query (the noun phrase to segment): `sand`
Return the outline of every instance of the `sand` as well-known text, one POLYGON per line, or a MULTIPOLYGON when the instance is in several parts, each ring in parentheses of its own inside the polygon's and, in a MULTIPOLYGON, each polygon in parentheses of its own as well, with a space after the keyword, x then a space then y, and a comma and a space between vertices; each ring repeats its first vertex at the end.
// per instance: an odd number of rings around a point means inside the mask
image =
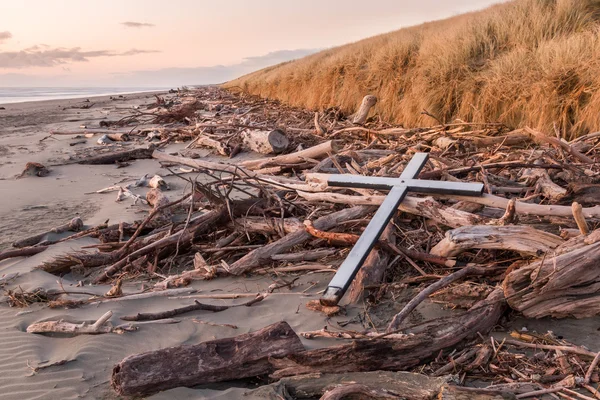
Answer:
MULTIPOLYGON (((169 325, 155 324, 141 326, 138 331, 121 334, 86 335, 68 338, 49 337, 25 333, 27 326, 35 322, 60 318, 76 321, 95 320, 110 309, 114 312, 111 322, 115 325, 120 323, 119 317, 140 312, 156 312, 190 304, 193 300, 160 298, 112 302, 71 309, 51 309, 39 303, 26 308, 11 308, 3 301, 0 306, 0 399, 35 399, 118 398, 109 385, 112 367, 128 355, 183 344, 194 344, 207 340, 233 336, 258 329, 284 319, 298 332, 320 329, 336 322, 353 320, 348 329, 363 330, 358 317, 365 309, 361 306, 347 306, 347 314, 327 320, 325 316, 306 309, 305 304, 327 285, 331 273, 314 273, 301 276, 292 290, 283 289, 252 307, 234 308, 215 314, 200 311, 180 316, 181 323, 169 325), (238 328, 201 324, 193 319, 219 324, 235 324, 238 328), (34 368, 66 360, 64 364, 36 370, 34 368)), ((47 230, 79 215, 87 226, 97 225, 108 219, 113 223, 141 219, 149 211, 146 206, 114 201, 116 194, 84 194, 119 183, 130 183, 145 174, 161 174, 172 188, 168 196, 176 199, 185 187, 179 178, 170 175, 154 160, 136 160, 129 167, 117 169, 114 165, 60 165, 82 147, 97 147, 96 137, 87 139, 86 143, 70 146, 73 136, 56 136, 46 138, 51 130, 76 130, 80 125, 97 126, 100 119, 118 119, 128 114, 127 108, 153 101, 152 94, 131 94, 115 102, 106 96, 89 99, 96 104, 89 110, 68 108, 84 104, 81 99, 49 101, 4 105, 0 113, 0 250, 7 249, 14 240, 47 230), (52 170, 50 176, 15 179, 27 162, 41 162, 52 170)), ((16 258, 0 261, 0 278, 19 273, 18 277, 5 286, 4 290, 23 288, 26 292, 37 288, 83 290, 103 295, 111 286, 76 288, 77 282, 68 275, 59 281, 58 277, 34 268, 55 255, 96 243, 96 239, 84 238, 54 245, 44 252, 28 258, 16 258)), ((550 320, 530 321, 516 319, 512 325, 517 328, 527 327, 543 332, 550 329, 577 344, 584 345, 595 351, 600 350, 600 341, 596 340, 600 319, 555 322, 550 320)), ((265 290, 273 281, 268 275, 237 278, 220 278, 213 281, 194 282, 191 287, 202 293, 254 293, 265 290)), ((154 395, 153 399, 243 398, 245 382, 219 384, 204 388, 179 388, 154 395)), ((433 318, 447 313, 434 304, 423 303, 412 317, 416 319, 433 318)), ((381 313, 371 316, 383 321, 401 308, 402 304, 387 304, 381 313)), ((312 348, 336 344, 330 340, 303 340, 305 347, 312 348)), ((141 284, 129 283, 123 288, 126 293, 140 292, 141 284)), ((246 301, 239 299, 206 302, 229 304, 246 301)), ((145 188, 133 190, 143 196, 145 188)))
MULTIPOLYGON (((194 300, 161 298, 133 301, 122 301, 73 309, 50 309, 44 305, 35 304, 25 309, 8 307, 5 301, 0 306, 0 358, 5 360, 0 366, 0 391, 2 399, 33 399, 118 398, 109 385, 112 367, 127 355, 183 344, 193 344, 212 339, 233 336, 257 329, 284 319, 297 331, 320 329, 327 324, 325 317, 305 308, 304 303, 313 298, 300 292, 317 283, 309 292, 314 293, 325 288, 331 273, 304 275, 295 285, 294 294, 275 294, 253 307, 234 308, 220 313, 195 312, 182 316, 180 323, 171 325, 144 325, 136 332, 60 338, 29 334, 24 331, 31 323, 52 319, 61 319, 77 321, 94 320, 110 309, 115 313, 111 320, 115 326, 121 322, 118 317, 139 312, 156 312, 189 304, 194 300), (218 324, 235 324, 239 329, 195 323, 193 318, 218 324), (34 372, 33 368, 61 361, 72 360, 62 365, 45 368, 34 372)), ((127 114, 125 108, 154 101, 150 94, 127 95, 127 100, 111 101, 107 96, 89 99, 96 105, 89 110, 69 109, 68 106, 85 104, 80 100, 48 101, 3 105, 7 110, 0 110, 0 205, 0 250, 6 249, 16 239, 47 230, 80 215, 87 227, 97 225, 108 219, 112 222, 138 220, 147 215, 148 206, 133 206, 130 201, 115 203, 116 193, 85 195, 90 192, 122 182, 129 183, 146 174, 161 174, 173 189, 167 194, 175 199, 184 188, 181 179, 171 176, 154 160, 136 160, 129 167, 117 169, 114 165, 59 165, 80 147, 97 147, 96 138, 88 138, 85 145, 69 146, 74 136, 54 136, 39 142, 53 130, 77 130, 80 125, 96 126, 101 118, 118 119, 127 114), (50 176, 15 179, 27 162, 40 162, 51 169, 50 176)), ((59 283, 59 277, 33 268, 56 255, 98 242, 90 237, 54 245, 44 252, 28 258, 16 258, 0 261, 0 278, 19 273, 18 277, 5 286, 5 290, 19 288, 28 291, 41 287, 49 289, 84 290, 100 294, 109 290, 110 286, 75 288, 77 282, 66 277, 59 283)), ((217 292, 240 293, 265 291, 273 281, 267 277, 258 276, 251 278, 227 278, 204 282, 195 282, 192 287, 202 293, 217 292)), ((216 395, 232 399, 243 391, 231 390, 237 394, 207 389, 179 389, 157 395, 156 398, 199 398, 216 395)), ((130 284, 123 287, 126 293, 140 292, 142 286, 130 284)), ((305 343, 307 348, 326 345, 326 341, 312 340, 305 343)), ((340 318, 344 320, 353 318, 361 310, 357 309, 340 318)), ((241 300, 204 301, 225 304, 247 301, 241 300)), ((133 191, 143 195, 147 189, 141 188, 133 191)))

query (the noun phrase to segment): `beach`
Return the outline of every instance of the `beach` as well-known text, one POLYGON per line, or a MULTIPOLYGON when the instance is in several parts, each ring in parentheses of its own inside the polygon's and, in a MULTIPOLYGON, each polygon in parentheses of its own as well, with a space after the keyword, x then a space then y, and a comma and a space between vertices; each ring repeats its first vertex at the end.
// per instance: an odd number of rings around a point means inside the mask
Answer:
MULTIPOLYGON (((0 356, 4 361, 0 366, 0 391, 2 399, 36 399, 119 398, 109 385, 114 366, 127 356, 173 346, 188 345, 252 332, 279 321, 287 321, 296 332, 312 331, 345 322, 345 329, 360 331, 364 329, 359 317, 365 313, 365 304, 346 305, 344 313, 330 318, 305 307, 308 301, 318 299, 318 294, 326 288, 332 275, 329 271, 300 274, 290 287, 279 288, 253 307, 236 307, 220 312, 195 311, 178 318, 178 323, 141 325, 137 331, 131 332, 64 337, 26 333, 26 328, 34 323, 49 320, 94 321, 110 310, 113 322, 126 315, 163 311, 190 304, 191 300, 184 292, 197 295, 266 293, 276 280, 272 275, 227 276, 212 280, 195 280, 178 295, 134 300, 118 299, 73 308, 67 307, 50 308, 44 303, 34 303, 24 307, 10 307, 4 298, 0 306, 0 356)), ((116 193, 92 193, 107 187, 132 183, 144 175, 161 174, 171 189, 165 192, 170 201, 181 197, 186 189, 186 182, 163 167, 154 159, 139 159, 120 169, 117 165, 82 165, 73 162, 78 152, 101 147, 96 142, 101 135, 53 134, 49 132, 93 131, 101 121, 117 121, 133 110, 155 102, 154 93, 168 100, 173 95, 163 92, 124 95, 113 100, 109 96, 90 98, 88 103, 81 99, 43 101, 0 105, 0 160, 0 251, 8 249, 15 240, 46 231, 80 216, 86 227, 98 226, 108 220, 112 223, 133 222, 148 215, 149 207, 129 201, 115 202, 116 193), (18 178, 28 162, 40 163, 50 169, 50 175, 43 177, 29 176, 18 178), (95 104, 89 108, 80 108, 91 103, 95 104)), ((73 299, 88 298, 92 294, 102 296, 111 289, 111 285, 83 285, 70 274, 62 277, 35 268, 54 257, 99 243, 97 239, 86 237, 54 244, 38 255, 0 260, 0 280, 4 292, 33 292, 37 289, 87 293, 68 296, 73 299)), ((542 332, 552 330, 554 334, 595 351, 600 351, 600 343, 596 340, 600 317, 581 320, 512 319, 508 328, 542 332)), ((176 388, 150 396, 154 399, 185 399, 204 398, 225 399, 246 398, 244 391, 265 382, 257 379, 208 385, 200 388, 176 388)), ((453 314, 439 305, 424 301, 410 317, 416 322, 453 314)), ((371 316, 379 325, 396 312, 417 292, 407 287, 403 296, 385 305, 380 314, 371 316)), ((151 287, 151 282, 129 280, 123 283, 123 294, 141 293, 151 287)), ((307 350, 338 344, 326 339, 301 339, 307 350)), ((233 299, 204 299, 200 301, 214 304, 238 304, 248 301, 247 297, 233 299)), ((202 160, 222 160, 207 148, 197 151, 202 160)), ((187 143, 170 143, 164 151, 168 153, 183 149, 187 143)), ((143 197, 148 188, 133 188, 133 192, 143 197)), ((69 234, 49 234, 48 238, 60 238, 69 234)), ((494 332, 501 339, 507 332, 494 332)), ((198 176, 179 171, 184 176, 198 176)))
MULTIPOLYGON (((283 301, 281 297, 265 300, 261 309, 241 308, 218 314, 197 313, 194 317, 217 323, 236 323, 239 329, 201 324, 189 319, 173 325, 148 325, 134 334, 86 336, 70 338, 53 338, 29 334, 23 331, 32 322, 49 319, 95 320, 109 309, 119 316, 138 312, 173 308, 190 301, 160 299, 145 301, 115 302, 78 310, 50 309, 34 305, 26 309, 8 308, 5 303, 0 306, 0 354, 5 361, 0 369, 0 390, 3 399, 53 398, 58 399, 97 398, 117 398, 108 385, 112 367, 127 355, 176 345, 197 343, 219 337, 231 336, 250 331, 280 320, 284 314, 291 324, 302 328, 319 329, 323 323, 302 307, 298 314, 293 313, 304 299, 302 295, 291 295, 283 301), (63 361, 68 363, 34 372, 32 368, 63 361)), ((82 104, 80 100, 59 100, 2 105, 7 109, 0 111, 0 192, 4 193, 0 206, 2 248, 7 248, 15 239, 46 230, 80 215, 86 225, 97 225, 108 219, 112 221, 132 221, 143 216, 145 209, 116 203, 114 193, 93 196, 84 194, 121 182, 135 180, 145 174, 165 173, 154 160, 138 160, 130 168, 116 169, 114 165, 81 166, 77 164, 53 167, 74 149, 68 144, 74 140, 68 136, 59 136, 40 142, 52 130, 74 130, 83 124, 95 124, 106 117, 105 111, 119 115, 117 108, 125 108, 150 102, 154 99, 152 95, 126 95, 127 100, 112 101, 106 96, 89 99, 97 104, 89 111, 68 108, 82 104), (53 170, 48 179, 14 179, 22 170, 26 162, 41 162, 53 170)), ((50 251, 29 258, 11 259, 0 261, 0 277, 18 273, 19 277, 7 286, 28 291, 38 288, 74 290, 78 284, 35 269, 46 258, 96 241, 88 238, 55 245, 50 251)), ((255 280, 251 283, 230 279, 201 284, 203 294, 214 290, 229 292, 258 292, 270 284, 269 280, 255 280)), ((173 196, 181 190, 181 184, 176 179, 166 178, 173 187, 173 196)), ((125 293, 140 291, 139 285, 124 285, 125 293)), ((109 290, 110 285, 89 289, 100 295, 109 290)), ((176 395, 166 393, 156 398, 172 398, 176 395)), ((93 137, 86 146, 97 146, 93 137)), ((190 390, 192 398, 199 395, 190 390)))
MULTIPOLYGON (((4 300, 0 306, 0 355, 5 361, 0 367, 0 391, 2 399, 78 399, 119 399, 109 385, 112 367, 128 355, 174 346, 199 343, 203 341, 234 336, 259 329, 272 323, 285 320, 298 332, 321 329, 328 324, 326 316, 317 314, 304 306, 307 301, 318 298, 301 292, 316 293, 325 288, 332 274, 328 272, 301 275, 291 291, 284 288, 261 302, 258 306, 233 308, 220 313, 193 312, 176 324, 153 324, 141 326, 138 331, 121 334, 86 335, 65 338, 36 335, 24 331, 31 323, 47 320, 93 321, 111 309, 115 321, 121 316, 143 312, 157 312, 188 304, 194 300, 159 297, 152 299, 117 301, 78 308, 49 308, 42 302, 24 308, 9 307, 4 300)), ((87 104, 80 99, 47 101, 0 105, 6 109, 0 111, 0 218, 0 250, 6 250, 15 240, 49 230, 79 215, 86 226, 96 226, 109 219, 113 223, 144 219, 149 206, 132 205, 130 201, 115 202, 116 193, 86 194, 116 184, 132 183, 145 174, 161 174, 171 187, 167 194, 170 198, 179 198, 185 186, 179 178, 171 175, 154 160, 135 160, 127 168, 118 168, 114 165, 64 165, 79 147, 99 147, 96 141, 100 135, 85 139, 87 143, 70 146, 76 135, 49 135, 50 131, 70 131, 83 130, 80 126, 97 127, 99 122, 107 119, 116 120, 129 113, 132 108, 155 101, 153 94, 130 94, 113 102, 108 95, 89 99, 95 105, 90 109, 71 108, 87 104), (52 171, 49 176, 17 178, 27 162, 40 162, 52 171)), ((13 258, 0 261, 0 279, 11 278, 3 286, 4 295, 7 290, 30 292, 38 288, 49 290, 83 291, 102 295, 110 289, 110 285, 78 286, 78 282, 44 272, 35 267, 57 255, 97 243, 97 239, 83 238, 52 245, 48 250, 27 258, 13 258)), ((195 281, 188 288, 198 290, 197 294, 241 293, 250 294, 264 292, 274 281, 269 275, 250 277, 219 278, 213 281, 195 281)), ((175 389, 152 396, 156 399, 213 398, 227 399, 242 398, 243 389, 235 389, 231 383, 213 385, 216 389, 175 389)), ((137 293, 147 288, 148 284, 124 283, 123 294, 137 293)), ((215 304, 233 304, 245 302, 247 297, 233 300, 201 300, 215 304)), ((306 347, 311 348, 327 345, 327 340, 305 340, 306 347)), ((348 314, 337 318, 350 321, 362 308, 348 308, 348 314)), ((210 150, 200 150, 211 160, 210 150)), ((136 192, 143 195, 147 190, 140 188, 136 192)), ((173 149, 182 148, 182 144, 174 144, 173 149)))

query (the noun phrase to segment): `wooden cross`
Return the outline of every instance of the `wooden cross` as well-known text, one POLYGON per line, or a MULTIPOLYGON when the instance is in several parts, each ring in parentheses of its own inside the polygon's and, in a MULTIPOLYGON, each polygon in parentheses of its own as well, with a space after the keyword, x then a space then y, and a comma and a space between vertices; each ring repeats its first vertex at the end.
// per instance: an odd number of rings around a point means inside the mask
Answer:
POLYGON ((368 225, 334 276, 320 300, 323 305, 337 305, 347 290, 372 249, 377 242, 380 236, 408 192, 433 193, 478 196, 482 194, 484 187, 482 183, 469 183, 420 180, 416 179, 421 170, 428 160, 428 153, 416 153, 407 165, 399 178, 361 176, 345 174, 330 175, 327 182, 328 186, 341 187, 364 188, 390 191, 368 225))

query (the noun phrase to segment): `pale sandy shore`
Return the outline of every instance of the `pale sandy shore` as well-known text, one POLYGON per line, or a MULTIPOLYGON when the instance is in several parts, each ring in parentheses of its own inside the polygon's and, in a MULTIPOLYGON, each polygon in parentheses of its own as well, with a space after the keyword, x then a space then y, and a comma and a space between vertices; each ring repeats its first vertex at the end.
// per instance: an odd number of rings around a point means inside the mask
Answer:
MULTIPOLYGON (((11 308, 4 301, 0 306, 0 371, 0 399, 35 399, 118 398, 109 385, 111 371, 114 365, 128 355, 161 348, 232 336, 258 329, 284 319, 297 331, 320 329, 327 324, 325 317, 305 308, 304 303, 313 298, 300 293, 316 283, 309 292, 316 292, 324 288, 331 274, 323 273, 303 276, 294 287, 295 294, 276 295, 261 302, 259 307, 234 308, 220 313, 195 312, 185 316, 180 323, 171 325, 145 325, 135 332, 61 338, 34 335, 24 332, 28 325, 39 321, 62 318, 75 321, 94 320, 109 310, 114 311, 113 322, 118 325, 120 316, 142 312, 156 312, 189 304, 193 300, 160 298, 152 300, 126 301, 72 309, 51 309, 38 303, 25 309, 11 308), (63 365, 50 367, 34 372, 32 368, 62 360, 73 360, 63 365), (193 318, 218 324, 236 324, 238 329, 222 326, 213 326, 194 322, 193 318)), ((89 195, 84 194, 121 182, 130 183, 145 174, 162 174, 172 188, 168 196, 178 197, 184 188, 181 179, 171 176, 154 160, 136 160, 129 167, 117 169, 114 165, 58 165, 82 147, 97 147, 97 137, 87 139, 87 143, 71 146, 73 136, 54 136, 41 141, 53 130, 77 130, 80 125, 95 126, 103 119, 121 119, 132 106, 151 102, 155 99, 149 94, 134 94, 113 102, 106 96, 89 99, 96 104, 89 110, 68 108, 84 104, 81 99, 24 103, 3 105, 6 109, 0 111, 0 236, 0 250, 8 248, 16 239, 47 230, 79 215, 87 226, 97 225, 108 219, 112 222, 140 220, 148 213, 147 206, 134 206, 129 202, 115 203, 116 193, 89 195), (51 168, 51 174, 45 178, 31 177, 16 179, 27 162, 39 162, 51 168)), ((60 282, 58 277, 34 268, 54 256, 98 241, 87 238, 53 245, 47 251, 28 258, 16 258, 0 261, 0 278, 19 273, 18 277, 0 290, 31 290, 41 287, 47 289, 85 290, 103 295, 111 286, 76 288, 77 282, 65 277, 60 282)), ((273 281, 267 277, 229 278, 194 283, 193 287, 203 293, 213 292, 254 293, 266 290, 273 281)), ((153 396, 162 399, 199 398, 241 398, 243 390, 217 385, 218 389, 176 389, 153 396)), ((141 285, 130 285, 123 288, 128 293, 141 291, 141 285)), ((313 340, 305 342, 307 349, 328 343, 313 340)), ((359 312, 358 308, 340 319, 349 320, 359 312)), ((212 302, 232 304, 245 299, 212 302)))
MULTIPOLYGON (((157 312, 189 304, 192 300, 162 298, 113 302, 73 309, 51 309, 41 303, 25 308, 10 308, 5 301, 0 304, 0 399, 118 399, 109 384, 112 367, 126 356, 150 350, 232 336, 258 329, 284 319, 298 332, 320 329, 328 324, 326 317, 303 306, 312 298, 301 292, 316 293, 325 288, 331 274, 317 273, 302 276, 291 291, 283 291, 252 307, 233 308, 214 314, 200 311, 184 315, 177 325, 144 325, 138 331, 121 334, 85 335, 68 338, 49 337, 25 333, 26 327, 35 322, 62 318, 76 321, 95 320, 110 309, 114 312, 112 319, 115 325, 120 323, 119 317, 140 312, 157 312), (201 324, 193 319, 220 324, 236 324, 238 328, 201 324), (67 363, 34 371, 36 367, 63 361, 67 363)), ((74 141, 72 136, 48 136, 51 130, 77 130, 80 125, 95 126, 103 119, 117 120, 128 114, 131 107, 154 101, 150 93, 128 95, 114 102, 106 96, 89 99, 95 105, 88 110, 72 108, 84 104, 81 99, 48 101, 2 105, 6 108, 0 112, 0 250, 8 248, 16 239, 47 230, 79 215, 87 226, 97 225, 109 219, 112 223, 142 219, 149 208, 129 202, 115 203, 115 193, 88 195, 84 194, 119 183, 130 183, 145 174, 162 174, 172 188, 169 195, 174 198, 181 194, 184 186, 179 178, 171 176, 154 160, 136 160, 129 167, 117 169, 114 165, 60 165, 81 148, 98 146, 95 138, 86 138, 86 143, 70 146, 74 141), (27 162, 40 162, 51 169, 51 174, 45 178, 31 177, 15 179, 27 162)), ((44 252, 28 258, 16 258, 0 261, 0 278, 19 273, 18 277, 0 289, 0 296, 7 290, 31 291, 37 288, 83 290, 101 294, 109 290, 110 286, 76 288, 77 282, 68 276, 61 278, 34 268, 57 254, 98 242, 90 237, 54 245, 44 252)), ((534 321, 517 319, 512 326, 543 332, 551 330, 577 344, 599 352, 598 330, 600 318, 580 320, 556 321, 549 320, 534 321)), ((196 282, 191 286, 202 293, 254 293, 265 290, 274 281, 266 275, 196 282)), ((245 390, 228 383, 205 388, 180 388, 154 395, 154 399, 242 398, 245 390)), ((420 319, 434 317, 444 313, 435 306, 424 304, 415 312, 420 319)), ((346 315, 334 317, 332 323, 351 320, 365 310, 360 306, 348 306, 346 315)), ((330 340, 302 340, 308 349, 333 344, 330 340)), ((127 284, 123 290, 128 293, 138 292, 143 288, 138 284, 127 284)), ((347 329, 363 330, 361 324, 351 323, 347 329)), ((231 304, 244 299, 213 302, 231 304)))

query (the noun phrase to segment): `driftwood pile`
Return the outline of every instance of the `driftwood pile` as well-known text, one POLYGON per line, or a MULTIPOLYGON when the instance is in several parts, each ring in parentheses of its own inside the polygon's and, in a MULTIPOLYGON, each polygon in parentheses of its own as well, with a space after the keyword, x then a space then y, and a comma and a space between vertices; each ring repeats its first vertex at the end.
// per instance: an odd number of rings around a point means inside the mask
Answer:
MULTIPOLYGON (((123 163, 138 158, 155 158, 186 183, 189 192, 175 200, 168 200, 160 183, 150 189, 144 200, 152 208, 142 221, 89 227, 60 240, 89 236, 100 239, 95 251, 69 252, 38 267, 54 274, 76 273, 89 283, 113 283, 113 291, 108 297, 71 301, 59 293, 34 294, 53 306, 82 306, 120 296, 121 281, 150 280, 155 291, 133 296, 177 294, 194 280, 216 279, 223 275, 276 274, 282 284, 275 289, 292 286, 295 275, 338 265, 386 194, 371 190, 327 187, 327 173, 339 173, 397 177, 415 152, 430 152, 430 161, 420 178, 485 183, 483 197, 439 196, 407 196, 359 273, 344 301, 353 303, 365 301, 374 308, 399 285, 422 285, 420 292, 384 325, 358 332, 341 329, 302 333, 305 338, 330 337, 346 343, 317 350, 305 350, 295 332, 283 322, 246 335, 127 357, 114 368, 112 386, 122 395, 144 395, 165 389, 268 374, 275 383, 256 390, 266 398, 307 398, 340 399, 351 394, 377 399, 406 398, 528 398, 547 394, 556 398, 600 398, 597 390, 599 356, 584 348, 566 344, 550 335, 517 337, 499 342, 486 336, 510 309, 528 317, 582 318, 600 315, 600 230, 596 230, 600 216, 600 133, 591 133, 566 143, 557 132, 539 132, 530 128, 514 130, 499 123, 440 122, 429 128, 410 129, 388 125, 367 114, 378 99, 366 97, 355 116, 344 116, 336 108, 315 113, 213 88, 201 88, 166 99, 158 97, 153 107, 110 124, 110 130, 86 132, 103 134, 118 148, 121 139, 147 144, 79 160, 85 163, 123 163), (419 372, 437 376, 459 374, 461 384, 469 375, 495 384, 485 390, 464 389, 432 377, 390 374, 377 379, 365 371, 407 371, 419 366, 419 372), (465 311, 409 327, 407 317, 427 298, 465 311), (188 143, 177 152, 164 148, 174 142, 188 143), (247 150, 265 154, 259 158, 246 158, 247 150), (212 149, 213 157, 203 157, 200 148, 212 149), (520 348, 531 348, 532 354, 519 354, 520 348)), ((124 318, 131 321, 168 321, 174 316, 201 309, 217 312, 226 309, 198 302, 159 314, 140 314, 124 318)), ((54 243, 40 237, 23 239, 14 245, 23 248, 0 253, 0 258, 36 254, 54 243)), ((80 327, 76 334, 111 332, 117 328, 96 323, 80 327)), ((32 294, 10 292, 14 305, 31 302, 32 294)), ((307 306, 331 314, 340 310, 313 302, 307 306)), ((270 293, 262 293, 241 306, 253 306, 270 293)))

